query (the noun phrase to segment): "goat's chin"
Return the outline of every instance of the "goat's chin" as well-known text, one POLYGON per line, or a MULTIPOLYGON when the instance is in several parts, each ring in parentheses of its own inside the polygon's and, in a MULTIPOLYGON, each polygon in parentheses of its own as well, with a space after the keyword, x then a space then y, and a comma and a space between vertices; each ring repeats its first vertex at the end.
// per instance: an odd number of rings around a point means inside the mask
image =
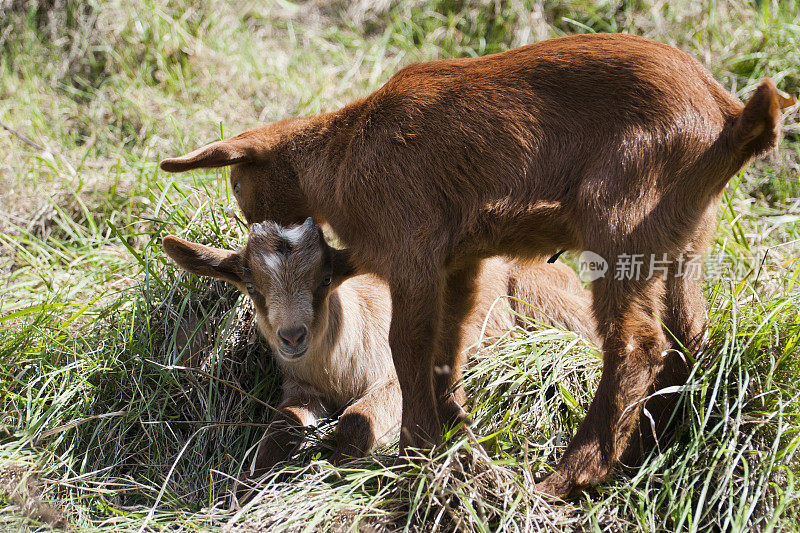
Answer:
POLYGON ((286 361, 297 361, 301 359, 307 352, 308 346, 306 345, 293 350, 280 346, 276 350, 280 358, 286 361))

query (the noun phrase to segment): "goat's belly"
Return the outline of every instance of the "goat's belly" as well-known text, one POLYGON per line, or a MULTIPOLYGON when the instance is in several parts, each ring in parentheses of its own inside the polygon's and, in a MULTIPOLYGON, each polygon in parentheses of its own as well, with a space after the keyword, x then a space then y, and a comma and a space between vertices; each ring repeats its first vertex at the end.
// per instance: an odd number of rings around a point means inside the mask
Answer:
POLYGON ((528 208, 512 209, 500 209, 489 207, 481 211, 476 223, 458 244, 456 254, 471 256, 477 255, 487 257, 499 255, 528 259, 537 259, 549 257, 559 249, 574 249, 580 247, 580 240, 573 222, 569 220, 560 206, 535 204, 528 208))

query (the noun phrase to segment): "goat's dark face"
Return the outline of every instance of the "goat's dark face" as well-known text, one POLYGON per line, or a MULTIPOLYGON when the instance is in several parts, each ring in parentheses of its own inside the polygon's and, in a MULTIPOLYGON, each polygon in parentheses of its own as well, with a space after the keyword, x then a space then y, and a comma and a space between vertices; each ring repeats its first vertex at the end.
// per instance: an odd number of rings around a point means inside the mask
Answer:
POLYGON ((183 172, 200 168, 230 167, 230 181, 231 189, 247 221, 251 223, 269 220, 285 225, 297 224, 312 214, 307 207, 307 200, 300 188, 292 161, 292 148, 294 135, 307 124, 308 119, 289 119, 245 132, 233 138, 213 142, 182 156, 164 159, 160 164, 162 169, 169 172, 183 172))
POLYGON ((347 250, 333 249, 326 243, 319 227, 310 218, 300 225, 285 227, 270 221, 251 225, 249 238, 245 247, 239 251, 223 250, 189 242, 173 236, 164 237, 163 244, 165 251, 181 267, 196 274, 216 277, 233 283, 254 302, 259 330, 278 356, 286 360, 296 360, 302 357, 314 341, 325 334, 328 320, 328 301, 332 290, 353 273, 347 250))
POLYGON ((312 342, 325 332, 327 321, 327 302, 332 284, 332 254, 319 229, 309 218, 304 224, 286 228, 271 222, 252 225, 250 235, 243 254, 243 275, 244 289, 255 304, 259 329, 278 356, 288 360, 295 360, 303 356, 312 342))
POLYGON ((259 222, 267 220, 284 225, 297 224, 307 218, 310 214, 291 165, 281 153, 265 154, 258 162, 245 162, 233 165, 230 169, 230 187, 248 223, 259 222))

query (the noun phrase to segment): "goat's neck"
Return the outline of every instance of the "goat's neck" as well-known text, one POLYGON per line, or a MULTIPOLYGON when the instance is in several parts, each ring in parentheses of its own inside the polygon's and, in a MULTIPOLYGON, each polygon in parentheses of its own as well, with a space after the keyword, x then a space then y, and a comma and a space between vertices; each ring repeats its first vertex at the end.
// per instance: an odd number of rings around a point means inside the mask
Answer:
POLYGON ((327 211, 336 207, 330 204, 335 201, 338 165, 346 155, 346 132, 351 129, 362 108, 362 99, 336 111, 307 118, 293 133, 293 139, 286 146, 298 185, 308 203, 309 213, 319 224, 328 222, 327 211))
POLYGON ((359 351, 358 336, 351 333, 355 330, 360 313, 347 287, 338 287, 329 294, 326 304, 326 318, 310 349, 314 349, 313 358, 316 363, 326 363, 338 367, 337 362, 347 354, 359 351))

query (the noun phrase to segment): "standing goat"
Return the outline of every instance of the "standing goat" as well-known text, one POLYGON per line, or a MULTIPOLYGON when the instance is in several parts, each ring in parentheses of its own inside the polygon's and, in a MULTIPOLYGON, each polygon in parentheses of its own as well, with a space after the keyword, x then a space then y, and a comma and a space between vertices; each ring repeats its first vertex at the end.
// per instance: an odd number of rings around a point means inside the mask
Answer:
POLYGON ((747 161, 776 147, 780 136, 780 104, 774 84, 765 78, 744 107, 693 58, 670 46, 630 35, 595 34, 558 38, 488 56, 421 63, 405 67, 376 92, 333 113, 281 121, 161 162, 167 172, 232 165, 230 180, 247 221, 274 220, 282 224, 298 223, 309 216, 330 225, 347 248, 357 271, 374 273, 388 283, 393 305, 389 341, 402 393, 401 456, 409 446, 428 448, 441 442, 442 425, 464 417, 458 395, 448 393, 460 377, 457 362, 459 331, 473 307, 480 261, 494 254, 537 259, 560 249, 591 250, 609 262, 609 274, 593 282, 593 311, 604 346, 603 373, 591 406, 553 473, 537 487, 562 498, 603 479, 626 448, 646 396, 655 388, 684 382, 688 371, 676 349, 696 350, 705 328, 705 306, 698 278, 678 275, 685 254, 703 254, 713 232, 716 208, 726 183, 747 161), (640 275, 615 276, 625 258, 637 257, 640 275), (453 371, 434 375, 435 366, 453 371))
MULTIPOLYGON (((388 286, 373 275, 354 276, 346 251, 330 247, 310 218, 303 225, 286 228, 273 223, 253 224, 245 247, 238 251, 216 249, 168 235, 162 240, 165 251, 181 268, 199 275, 209 275, 232 283, 253 300, 259 331, 267 341, 284 376, 282 400, 270 427, 260 442, 250 470, 244 477, 257 477, 288 457, 300 441, 301 427, 313 425, 320 419, 341 412, 337 433, 337 447, 331 459, 334 463, 368 453, 376 444, 385 442, 400 423, 401 395, 388 341, 391 307, 388 286)), ((517 263, 494 257, 483 262, 478 280, 478 303, 466 323, 458 354, 465 356, 467 349, 478 344, 483 327, 488 336, 497 336, 519 324, 523 314, 536 321, 567 326, 587 338, 596 340, 591 313, 591 298, 571 269, 562 263, 517 263)))

